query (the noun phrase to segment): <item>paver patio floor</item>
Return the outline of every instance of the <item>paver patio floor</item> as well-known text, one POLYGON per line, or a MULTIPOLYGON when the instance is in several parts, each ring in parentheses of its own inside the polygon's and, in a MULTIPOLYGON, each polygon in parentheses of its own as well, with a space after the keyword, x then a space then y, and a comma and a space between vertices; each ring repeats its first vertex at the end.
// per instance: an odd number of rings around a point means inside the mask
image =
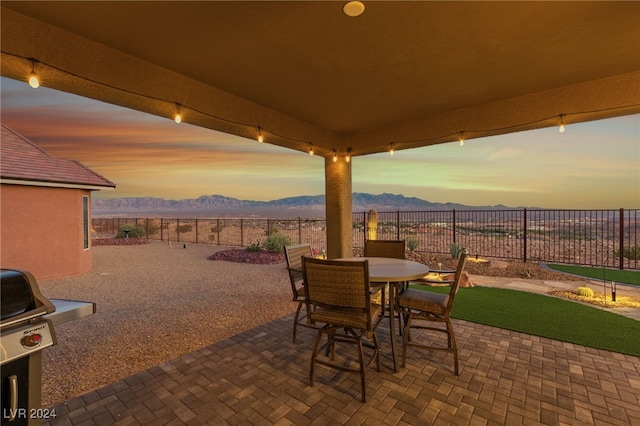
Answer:
POLYGON ((452 355, 410 348, 406 368, 392 373, 387 322, 379 329, 383 358, 383 371, 367 370, 367 403, 360 402, 358 375, 318 368, 314 387, 308 386, 309 360, 314 331, 303 328, 299 329, 297 343, 291 343, 292 315, 288 315, 76 398, 55 407, 57 417, 43 425, 159 425, 242 424, 246 425, 365 424, 413 425, 566 424, 640 425, 640 358, 566 343, 454 319, 460 358, 460 376, 454 376, 452 355))

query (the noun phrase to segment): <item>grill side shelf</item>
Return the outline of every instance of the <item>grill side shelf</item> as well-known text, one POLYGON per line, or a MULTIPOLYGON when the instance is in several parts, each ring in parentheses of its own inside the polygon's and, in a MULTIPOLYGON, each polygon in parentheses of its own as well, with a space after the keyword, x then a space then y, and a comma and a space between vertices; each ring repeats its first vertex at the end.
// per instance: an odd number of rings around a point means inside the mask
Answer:
POLYGON ((95 302, 78 301, 61 299, 50 299, 51 303, 55 306, 55 312, 45 315, 45 318, 51 320, 54 326, 70 321, 94 314, 96 311, 96 306, 95 302))

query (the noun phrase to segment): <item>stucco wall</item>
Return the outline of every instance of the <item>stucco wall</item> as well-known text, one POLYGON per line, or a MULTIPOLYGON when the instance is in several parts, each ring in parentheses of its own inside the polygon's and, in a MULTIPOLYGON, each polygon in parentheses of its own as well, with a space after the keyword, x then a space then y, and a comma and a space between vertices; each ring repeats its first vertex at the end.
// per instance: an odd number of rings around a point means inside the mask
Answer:
POLYGON ((91 271, 91 249, 85 250, 83 244, 82 197, 91 195, 87 190, 14 185, 1 185, 0 190, 0 265, 4 268, 24 269, 33 273, 37 280, 82 274, 91 271))

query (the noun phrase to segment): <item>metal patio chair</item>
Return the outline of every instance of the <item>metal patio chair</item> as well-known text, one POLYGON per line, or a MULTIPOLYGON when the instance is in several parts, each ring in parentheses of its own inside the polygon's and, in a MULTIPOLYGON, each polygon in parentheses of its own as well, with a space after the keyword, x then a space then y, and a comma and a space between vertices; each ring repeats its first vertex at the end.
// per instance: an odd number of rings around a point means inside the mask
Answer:
POLYGON ((309 243, 303 243, 303 244, 284 246, 284 249, 291 286, 292 291, 293 301, 298 303, 294 319, 292 340, 295 344, 296 338, 297 325, 307 326, 306 314, 300 319, 300 314, 302 309, 306 304, 305 287, 303 278, 302 263, 302 257, 312 257, 313 255, 311 247, 309 243))
MULTIPOLYGON (((375 360, 377 369, 380 372, 380 350, 376 333, 376 329, 383 317, 382 306, 371 301, 371 287, 369 281, 369 270, 368 261, 341 261, 317 259, 302 257, 304 279, 306 286, 308 317, 312 325, 318 322, 324 324, 318 330, 312 352, 310 372, 310 386, 314 384, 315 365, 319 364, 346 372, 359 373, 361 385, 361 400, 366 403, 366 370, 375 360), (342 343, 354 344, 358 353, 355 361, 352 353, 344 352, 342 343), (340 343, 340 360, 336 361, 336 343, 340 343), (328 337, 327 342, 320 346, 323 335, 328 337), (365 349, 372 351, 365 360, 365 349), (352 365, 357 362, 357 366, 352 365)), ((384 292, 384 285, 374 286, 374 292, 384 292)))
POLYGON ((453 327, 450 318, 450 314, 454 300, 458 290, 460 281, 468 253, 464 250, 460 256, 453 280, 441 281, 441 283, 450 284, 450 290, 448 294, 442 294, 410 288, 405 290, 398 296, 396 308, 400 311, 405 321, 403 333, 402 366, 406 366, 406 359, 407 347, 411 345, 435 351, 443 351, 452 352, 454 357, 454 367, 455 375, 459 375, 458 354, 453 327), (411 336, 411 330, 420 329, 445 333, 447 337, 447 347, 423 343, 425 336, 420 336, 421 340, 417 342, 416 335, 411 336), (444 327, 428 324, 433 322, 444 324, 444 327))

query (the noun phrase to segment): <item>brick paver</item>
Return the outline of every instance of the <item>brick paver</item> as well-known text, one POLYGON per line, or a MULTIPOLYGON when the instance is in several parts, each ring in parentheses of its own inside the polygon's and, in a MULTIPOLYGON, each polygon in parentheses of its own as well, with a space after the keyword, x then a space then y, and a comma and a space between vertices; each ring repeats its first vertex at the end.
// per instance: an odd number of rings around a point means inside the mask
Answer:
POLYGON ((392 374, 386 324, 378 331, 383 348, 383 371, 367 371, 367 404, 360 401, 358 375, 319 368, 314 387, 308 386, 308 373, 313 330, 301 329, 296 344, 290 341, 292 316, 286 316, 56 406, 57 419, 42 424, 60 425, 237 424, 264 425, 338 424, 358 425, 365 424, 411 425, 424 424, 550 424, 608 424, 621 425, 640 424, 640 358, 608 352, 454 319, 460 357, 460 376, 453 376, 453 361, 450 355, 410 348, 406 368, 392 374))

